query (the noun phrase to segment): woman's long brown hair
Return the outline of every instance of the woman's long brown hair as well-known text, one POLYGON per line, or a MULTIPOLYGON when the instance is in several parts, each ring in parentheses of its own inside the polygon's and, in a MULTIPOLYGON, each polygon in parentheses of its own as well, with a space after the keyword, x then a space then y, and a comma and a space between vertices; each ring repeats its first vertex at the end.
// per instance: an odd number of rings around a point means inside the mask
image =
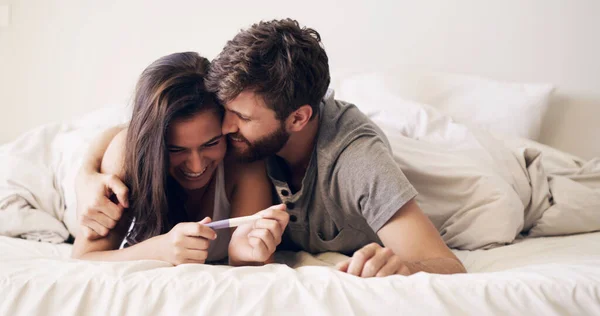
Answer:
POLYGON ((177 118, 185 118, 207 110, 222 111, 212 94, 205 90, 204 79, 209 67, 209 61, 193 52, 169 54, 155 61, 142 72, 136 87, 133 112, 126 139, 125 152, 125 183, 130 189, 130 207, 128 211, 135 223, 127 238, 128 244, 134 244, 166 232, 177 222, 177 213, 182 211, 181 195, 177 194, 180 189, 174 180, 170 178, 168 171, 169 157, 165 139, 170 122, 177 118))

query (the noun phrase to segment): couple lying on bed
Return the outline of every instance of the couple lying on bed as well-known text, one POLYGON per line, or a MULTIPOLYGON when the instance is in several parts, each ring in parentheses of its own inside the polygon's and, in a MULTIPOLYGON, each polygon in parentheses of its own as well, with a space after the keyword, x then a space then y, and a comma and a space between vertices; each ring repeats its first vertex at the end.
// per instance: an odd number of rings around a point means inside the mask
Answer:
POLYGON ((314 253, 333 251, 352 256, 337 266, 339 270, 362 277, 385 276, 395 274, 409 275, 421 271, 436 273, 458 273, 466 270, 443 242, 437 231, 415 202, 416 191, 393 160, 389 144, 382 131, 354 106, 334 99, 328 88, 330 81, 327 55, 321 45, 319 33, 290 19, 258 23, 236 35, 212 63, 195 53, 177 53, 160 58, 144 70, 137 85, 131 122, 126 129, 115 128, 104 132, 90 150, 77 179, 78 209, 81 227, 73 252, 74 257, 91 260, 159 259, 175 264, 217 262, 228 258, 231 265, 262 264, 270 261, 275 250, 302 250, 314 253), (214 230, 204 225, 212 221, 257 213, 263 218, 230 230, 214 230))

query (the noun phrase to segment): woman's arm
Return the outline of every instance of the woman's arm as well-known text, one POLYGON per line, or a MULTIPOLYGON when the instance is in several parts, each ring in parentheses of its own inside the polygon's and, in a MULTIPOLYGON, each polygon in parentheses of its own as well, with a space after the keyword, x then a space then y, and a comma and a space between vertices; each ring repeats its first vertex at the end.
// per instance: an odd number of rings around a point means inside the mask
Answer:
MULTIPOLYGON (((157 236, 123 249, 118 249, 125 237, 132 222, 131 218, 126 214, 114 222, 102 224, 108 225, 112 228, 105 237, 93 240, 86 238, 80 234, 76 238, 71 257, 85 260, 112 261, 145 260, 143 259, 167 261, 175 265, 186 263, 204 263, 207 256, 207 251, 209 244, 209 240, 216 238, 214 231, 204 226, 209 221, 205 220, 199 223, 182 223, 174 227, 169 233, 157 236)), ((101 172, 114 175, 121 179, 124 175, 124 157, 125 143, 127 130, 123 130, 114 138, 108 147, 102 159, 101 172)), ((88 217, 87 221, 96 221, 88 217)))
POLYGON ((271 184, 267 176, 265 163, 261 160, 256 162, 243 164, 241 163, 232 163, 225 166, 230 169, 225 174, 233 184, 230 195, 231 207, 231 218, 236 217, 252 215, 271 206, 272 201, 271 184))
MULTIPOLYGON (((128 207, 128 189, 116 175, 99 173, 107 150, 116 150, 115 146, 124 144, 124 140, 113 141, 116 138, 124 138, 127 130, 123 131, 124 128, 119 126, 108 129, 99 135, 93 142, 87 152, 81 167, 77 175, 76 180, 75 192, 77 199, 77 214, 81 224, 82 218, 89 217, 96 218, 98 223, 110 222, 110 219, 116 220, 120 218, 124 208, 128 207), (113 202, 110 198, 112 194, 116 195, 118 202, 113 202)), ((114 226, 106 225, 87 225, 91 221, 86 221, 81 227, 83 234, 86 238, 93 239, 99 238, 108 235, 108 230, 114 226)), ((118 168, 113 168, 111 173, 119 173, 118 168)))
MULTIPOLYGON (((96 252, 118 249, 128 231, 131 220, 126 216, 120 216, 116 219, 105 215, 99 216, 100 211, 90 210, 89 214, 81 214, 81 226, 89 227, 94 230, 98 230, 100 226, 110 229, 105 237, 93 240, 90 240, 83 235, 83 227, 80 227, 79 233, 76 237, 72 255, 74 258, 78 258, 92 260, 101 260, 106 257, 104 260, 110 260, 113 255, 109 254, 103 256, 96 252)), ((99 171, 116 176, 117 178, 122 179, 124 175, 124 147, 127 130, 125 129, 116 134, 109 144, 104 146, 105 152, 102 158, 98 160, 99 163, 96 168, 95 172, 99 171)), ((90 164, 95 159, 89 159, 90 164)))
POLYGON ((216 238, 216 232, 204 225, 211 221, 206 219, 198 223, 194 222, 177 224, 169 233, 154 237, 127 248, 117 249, 129 227, 125 225, 112 229, 108 236, 100 239, 91 241, 85 238, 76 238, 72 258, 96 261, 119 261, 142 260, 159 260, 168 262, 174 265, 189 263, 204 263, 208 255, 208 248, 211 240, 216 238))

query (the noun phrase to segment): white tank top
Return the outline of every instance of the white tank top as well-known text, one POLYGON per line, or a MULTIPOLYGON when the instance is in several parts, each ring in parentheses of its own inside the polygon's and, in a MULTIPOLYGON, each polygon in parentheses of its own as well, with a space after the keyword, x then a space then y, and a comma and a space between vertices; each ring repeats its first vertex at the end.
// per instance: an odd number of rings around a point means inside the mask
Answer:
MULTIPOLYGON (((222 162, 217 166, 215 187, 214 206, 213 213, 211 217, 213 221, 228 219, 231 212, 231 206, 226 194, 223 162, 222 162)), ((224 229, 216 232, 218 237, 213 241, 211 241, 208 251, 208 256, 206 262, 217 262, 225 259, 228 255, 228 248, 231 237, 230 230, 224 229)), ((119 248, 127 247, 126 238, 121 244, 119 248)), ((135 224, 135 219, 133 219, 128 232, 130 232, 135 224)))

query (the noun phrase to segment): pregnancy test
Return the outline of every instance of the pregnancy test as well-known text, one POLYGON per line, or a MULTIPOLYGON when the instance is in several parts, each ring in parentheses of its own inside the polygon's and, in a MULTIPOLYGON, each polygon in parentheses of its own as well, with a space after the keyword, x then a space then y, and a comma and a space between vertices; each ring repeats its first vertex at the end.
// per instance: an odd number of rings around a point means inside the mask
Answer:
POLYGON ((218 221, 205 224, 205 226, 209 227, 215 230, 220 229, 236 227, 242 225, 249 223, 251 223, 257 220, 263 218, 259 215, 250 215, 252 216, 247 216, 228 219, 218 221))

